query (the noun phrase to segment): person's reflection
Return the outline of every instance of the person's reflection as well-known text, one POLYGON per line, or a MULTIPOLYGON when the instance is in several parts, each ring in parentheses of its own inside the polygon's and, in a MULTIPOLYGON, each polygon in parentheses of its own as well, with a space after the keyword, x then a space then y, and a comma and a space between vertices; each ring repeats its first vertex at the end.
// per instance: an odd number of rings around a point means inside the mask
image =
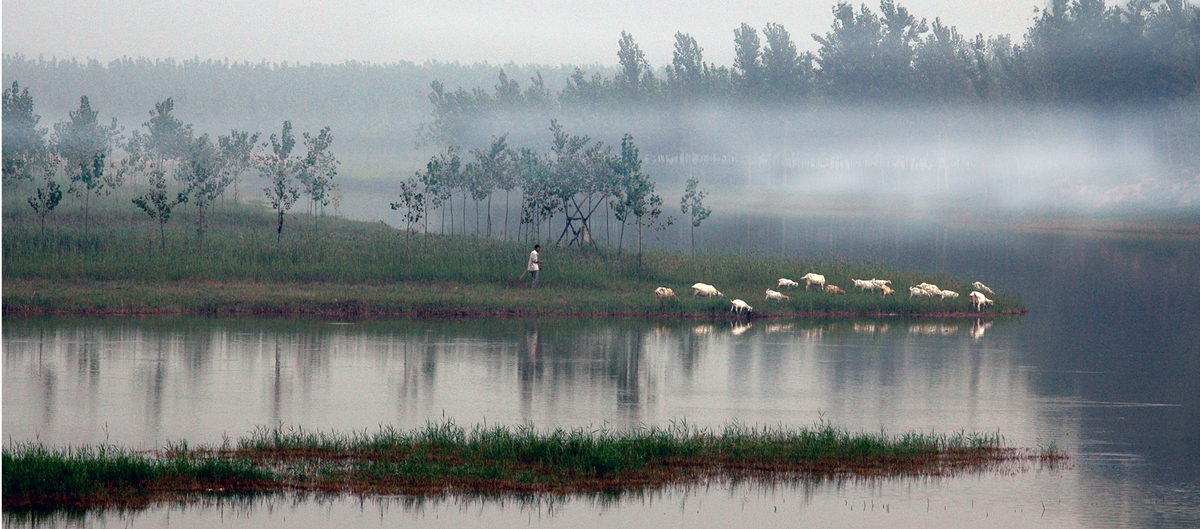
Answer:
POLYGON ((539 375, 541 365, 539 360, 540 346, 538 320, 534 319, 531 326, 527 329, 524 349, 519 356, 518 363, 518 373, 520 392, 520 411, 523 419, 532 420, 532 401, 534 384, 539 375))
POLYGON ((278 424, 281 420, 281 395, 282 391, 281 384, 281 364, 279 339, 276 335, 275 340, 274 371, 274 381, 272 397, 272 423, 278 424))

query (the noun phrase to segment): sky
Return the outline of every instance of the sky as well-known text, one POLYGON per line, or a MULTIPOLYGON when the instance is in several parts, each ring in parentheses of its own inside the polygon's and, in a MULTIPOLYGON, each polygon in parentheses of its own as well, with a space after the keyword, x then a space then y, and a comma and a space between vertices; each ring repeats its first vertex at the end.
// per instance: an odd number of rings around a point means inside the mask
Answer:
MULTIPOLYGON (((617 64, 617 42, 623 29, 632 35, 654 68, 669 64, 677 30, 692 35, 704 50, 706 60, 719 65, 733 65, 733 30, 744 21, 760 31, 769 21, 784 25, 801 51, 817 51, 811 34, 829 32, 835 0, 766 0, 726 1, 611 0, 602 2, 549 0, 409 1, 321 0, 238 0, 3 0, 3 53, 32 57, 113 60, 121 57, 182 60, 192 58, 258 62, 341 63, 348 60, 382 63, 402 61, 478 62, 559 65, 617 64)), ((941 18, 944 24, 956 26, 964 36, 1010 34, 1019 42, 1043 0, 910 0, 897 2, 919 18, 941 18)), ((878 3, 866 2, 870 9, 878 13, 878 3)))

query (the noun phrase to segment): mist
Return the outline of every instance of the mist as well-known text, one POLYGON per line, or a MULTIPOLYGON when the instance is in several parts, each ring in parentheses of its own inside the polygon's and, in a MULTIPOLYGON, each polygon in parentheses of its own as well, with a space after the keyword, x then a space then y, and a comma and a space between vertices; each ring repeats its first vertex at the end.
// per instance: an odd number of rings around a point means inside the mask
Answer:
MULTIPOLYGON (((739 27, 731 66, 706 59, 728 53, 707 51, 691 33, 676 31, 671 62, 658 67, 631 33, 619 32, 618 66, 570 64, 346 61, 339 64, 126 58, 106 62, 31 58, 5 50, 2 82, 29 90, 42 128, 63 121, 86 95, 104 122, 114 117, 126 133, 141 130, 155 104, 171 97, 177 117, 200 133, 222 134, 234 129, 271 134, 287 119, 301 132, 331 126, 339 167, 337 180, 346 197, 337 213, 351 218, 400 223, 387 206, 405 180, 450 146, 467 156, 505 134, 510 147, 549 151, 552 120, 569 132, 618 149, 623 135, 630 134, 670 213, 677 212, 685 180, 695 177, 708 192, 718 223, 732 215, 884 212, 892 215, 979 216, 1019 214, 1194 215, 1200 199, 1200 59, 1190 43, 1200 41, 1200 11, 1181 1, 1090 10, 1077 2, 1041 12, 1021 41, 1006 35, 968 38, 936 18, 932 23, 886 1, 877 12, 868 6, 834 5, 832 27, 814 36, 816 51, 801 51, 809 38, 792 36, 781 24, 739 27)), ((658 237, 669 239, 680 232, 678 225, 658 237)))

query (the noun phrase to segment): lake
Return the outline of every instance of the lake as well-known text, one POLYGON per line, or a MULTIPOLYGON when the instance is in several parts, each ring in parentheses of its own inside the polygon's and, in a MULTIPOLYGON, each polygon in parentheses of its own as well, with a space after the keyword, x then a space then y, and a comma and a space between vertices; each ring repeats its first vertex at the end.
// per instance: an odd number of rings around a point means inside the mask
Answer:
POLYGON ((150 449, 181 438, 195 445, 244 436, 256 426, 280 424, 320 430, 372 430, 384 424, 407 428, 451 420, 463 425, 531 422, 537 427, 623 428, 683 421, 699 426, 832 424, 858 431, 996 432, 1017 447, 1059 446, 1072 458, 1054 468, 1025 465, 955 477, 816 480, 798 483, 711 483, 617 496, 433 498, 284 496, 221 498, 132 512, 107 511, 27 517, 5 515, 5 525, 159 527, 487 526, 804 526, 1200 527, 1200 286, 1200 238, 1192 233, 1052 229, 1000 220, 955 224, 894 216, 765 214, 722 217, 704 229, 706 247, 790 256, 863 259, 983 281, 998 292, 1018 293, 1032 311, 1025 317, 979 321, 883 319, 722 322, 534 319, 326 321, 279 318, 5 318, 3 328, 3 432, 6 442, 36 440, 55 445, 110 442, 150 449))

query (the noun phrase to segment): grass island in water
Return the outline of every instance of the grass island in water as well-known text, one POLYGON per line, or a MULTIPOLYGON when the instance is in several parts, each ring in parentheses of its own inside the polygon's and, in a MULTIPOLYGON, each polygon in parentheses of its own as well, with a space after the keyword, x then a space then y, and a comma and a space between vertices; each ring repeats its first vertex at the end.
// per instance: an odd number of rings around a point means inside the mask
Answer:
POLYGON ((406 432, 384 427, 375 432, 327 433, 281 428, 259 428, 246 438, 216 446, 193 447, 182 441, 148 453, 112 446, 53 449, 34 443, 14 443, 3 450, 3 504, 6 511, 101 507, 137 507, 164 501, 186 501, 189 494, 226 494, 299 492, 428 495, 484 493, 570 493, 614 492, 724 480, 799 480, 825 476, 940 476, 991 469, 1013 462, 1055 463, 1067 457, 1052 447, 1033 450, 1005 447, 999 434, 853 434, 824 423, 808 428, 727 426, 719 431, 691 427, 683 423, 624 431, 593 429, 539 431, 531 425, 463 428, 449 421, 406 432))

